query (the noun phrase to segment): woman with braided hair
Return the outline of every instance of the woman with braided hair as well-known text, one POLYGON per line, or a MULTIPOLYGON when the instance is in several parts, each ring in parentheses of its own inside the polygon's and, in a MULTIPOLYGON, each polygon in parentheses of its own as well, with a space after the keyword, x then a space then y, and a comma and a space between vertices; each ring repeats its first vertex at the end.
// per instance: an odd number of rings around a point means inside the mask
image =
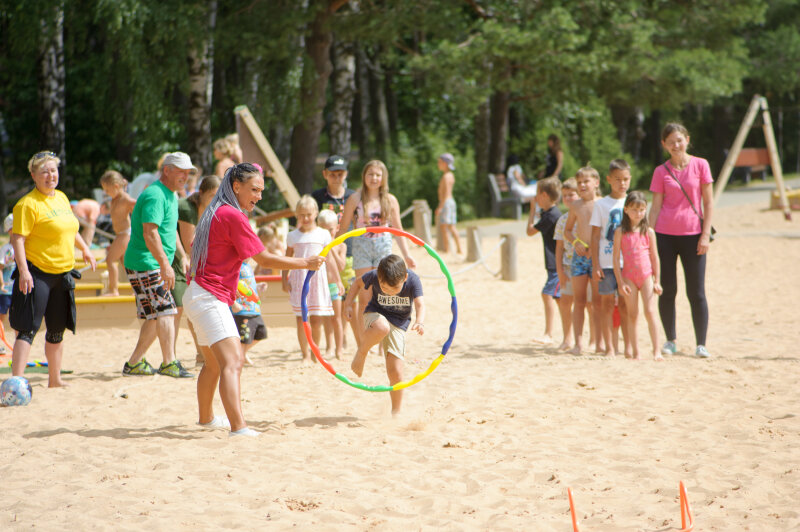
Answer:
POLYGON ((318 270, 324 260, 318 256, 298 258, 275 255, 267 251, 249 224, 247 214, 254 209, 264 189, 264 179, 257 167, 249 163, 239 163, 228 169, 215 196, 202 215, 197 226, 191 253, 190 282, 183 299, 185 313, 193 325, 206 361, 198 377, 197 391, 200 425, 212 428, 231 428, 231 435, 257 436, 259 433, 247 427, 241 409, 240 378, 244 359, 238 329, 229 307, 234 301, 242 262, 251 257, 261 266, 276 269, 303 269, 318 270), (212 404, 217 386, 228 419, 214 416, 212 404))

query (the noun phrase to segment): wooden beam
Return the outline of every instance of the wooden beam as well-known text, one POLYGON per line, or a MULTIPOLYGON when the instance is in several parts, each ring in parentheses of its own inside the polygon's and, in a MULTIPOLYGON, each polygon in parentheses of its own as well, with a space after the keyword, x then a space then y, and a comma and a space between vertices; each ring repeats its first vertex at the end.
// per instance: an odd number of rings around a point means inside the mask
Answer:
POLYGON ((251 113, 245 104, 235 108, 236 126, 244 161, 260 164, 265 169, 265 173, 274 180, 279 190, 290 208, 294 209, 301 196, 298 192, 251 113))
POLYGON ((770 162, 773 175, 775 179, 780 198, 781 204, 784 214, 786 220, 791 220, 791 212, 784 185, 783 179, 782 168, 773 129, 767 102, 765 98, 761 99, 763 129, 766 142, 770 157, 770 162))
POLYGON ((727 184, 734 167, 736 161, 754 121, 761 104, 759 95, 754 95, 744 119, 741 124, 737 135, 724 163, 716 182, 716 186, 714 194, 714 203, 716 204, 724 189, 727 184))

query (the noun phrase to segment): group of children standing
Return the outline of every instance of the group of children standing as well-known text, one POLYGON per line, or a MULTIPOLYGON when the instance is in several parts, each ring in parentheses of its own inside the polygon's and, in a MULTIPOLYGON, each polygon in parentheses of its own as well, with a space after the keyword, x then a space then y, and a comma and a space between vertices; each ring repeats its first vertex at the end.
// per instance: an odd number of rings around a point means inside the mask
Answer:
POLYGON ((611 161, 606 179, 610 187, 610 194, 599 198, 600 176, 597 170, 589 166, 579 169, 575 176, 562 183, 555 176, 538 182, 535 201, 541 212, 537 217, 537 210, 532 208, 527 227, 527 235, 542 234, 544 244, 547 279, 542 294, 545 311, 545 341, 551 341, 556 313, 560 314, 564 336, 559 348, 578 355, 586 349, 612 356, 618 355, 618 337, 614 316, 618 316, 624 339, 624 354, 626 358, 639 359, 637 336, 638 300, 640 296, 650 332, 654 360, 661 360, 656 315, 656 295, 661 293, 659 282, 659 263, 654 230, 647 225, 647 198, 639 191, 627 193, 631 179, 630 165, 620 158, 611 161), (590 326, 589 345, 584 347, 583 336, 585 313, 588 309, 590 326), (562 196, 568 212, 562 214, 557 204, 562 196))

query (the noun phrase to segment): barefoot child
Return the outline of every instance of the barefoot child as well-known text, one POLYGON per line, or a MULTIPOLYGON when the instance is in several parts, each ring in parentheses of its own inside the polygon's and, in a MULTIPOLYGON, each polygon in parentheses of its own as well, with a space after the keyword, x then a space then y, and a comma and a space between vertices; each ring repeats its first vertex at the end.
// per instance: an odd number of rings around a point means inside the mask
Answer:
MULTIPOLYGON (((341 272, 346 268, 346 248, 345 244, 339 244, 330 249, 328 256, 333 260, 327 269, 328 277, 328 284, 334 312, 333 316, 326 320, 324 324, 326 339, 326 357, 330 357, 335 346, 335 358, 340 360, 342 356, 343 344, 342 299, 345 290, 341 278, 341 272)), ((332 210, 327 209, 320 212, 318 216, 318 223, 319 227, 328 231, 333 239, 338 229, 338 215, 332 210)))
MULTIPOLYGON (((589 294, 596 294, 596 284, 592 282, 592 264, 591 253, 589 244, 591 240, 591 227, 590 222, 599 183, 599 174, 596 169, 587 166, 578 170, 575 177, 579 199, 572 204, 564 231, 564 239, 572 243, 574 251, 570 268, 573 297, 573 304, 572 321, 575 343, 572 353, 578 355, 583 349, 583 331, 585 310, 590 299, 589 294)), ((590 346, 596 339, 590 336, 590 346)))
MULTIPOLYGON (((355 228, 387 226, 403 230, 398 199, 389 192, 389 176, 387 166, 380 160, 371 160, 365 164, 362 174, 362 186, 346 200, 337 236, 344 234, 352 222, 355 228)), ((365 273, 376 268, 380 260, 392 253, 392 236, 388 233, 369 233, 352 238, 353 266, 356 276, 360 277, 365 273)), ((406 239, 398 238, 397 244, 408 268, 415 269, 416 264, 407 247, 406 239)), ((359 309, 351 314, 354 316, 361 316, 367 303, 366 297, 359 297, 359 309)), ((358 345, 362 331, 360 322, 351 324, 358 345)))
POLYGON ((535 223, 535 209, 531 209, 527 229, 527 235, 532 236, 538 233, 542 234, 547 279, 541 293, 545 311, 545 330, 542 343, 553 343, 553 327, 558 308, 556 300, 560 298, 559 278, 557 272, 555 253, 556 243, 554 237, 555 227, 561 214, 557 206, 560 197, 561 183, 557 176, 538 181, 535 202, 541 210, 541 218, 535 223))
MULTIPOLYGON (((594 300, 595 322, 604 339, 607 356, 616 356, 618 347, 613 343, 613 315, 617 285, 613 267, 613 249, 614 233, 622 220, 622 213, 627 191, 631 180, 630 166, 623 159, 614 159, 609 166, 609 173, 606 178, 611 188, 611 193, 595 202, 590 223, 592 227, 591 242, 593 275, 597 283, 599 298, 594 300)), ((621 327, 624 339, 626 358, 632 356, 627 334, 627 311, 624 297, 618 301, 621 318, 621 327)))
POLYGON ((102 295, 111 296, 119 296, 119 263, 126 251, 131 235, 131 215, 136 201, 125 190, 128 183, 120 173, 110 169, 101 176, 100 183, 103 190, 111 198, 110 214, 115 235, 114 239, 107 249, 106 259, 108 275, 108 290, 102 295))
MULTIPOLYGON (((562 325, 563 339, 559 349, 564 350, 571 349, 573 345, 572 316, 573 292, 571 281, 570 269, 574 248, 571 242, 564 239, 564 229, 570 212, 560 215, 553 235, 556 242, 556 267, 560 285, 561 295, 558 302, 562 325)), ((575 177, 564 180, 562 187, 562 200, 568 211, 575 201, 579 199, 575 177)))
MULTIPOLYGON (((345 302, 345 312, 349 320, 353 311, 353 301, 356 293, 363 290, 369 300, 363 318, 365 329, 361 342, 350 367, 358 377, 362 375, 367 354, 372 347, 380 343, 383 347, 386 365, 386 371, 391 386, 403 380, 403 362, 405 350, 405 335, 411 321, 411 307, 413 301, 415 320, 411 328, 422 336, 424 329, 425 309, 421 281, 413 271, 409 271, 401 258, 392 254, 381 260, 376 271, 369 271, 357 279, 345 302)), ((392 416, 398 414, 401 406, 403 390, 390 391, 392 410, 392 416)))
POLYGON ((449 239, 451 235, 455 243, 457 253, 461 254, 462 251, 458 233, 456 228, 457 216, 457 206, 453 196, 453 190, 455 182, 455 177, 453 173, 455 167, 453 154, 445 153, 438 158, 438 168, 442 173, 438 187, 438 205, 435 211, 435 217, 442 249, 445 254, 449 251, 449 239))
POLYGON ((662 288, 658 281, 660 273, 660 264, 657 252, 655 231, 647 225, 647 202, 643 193, 635 191, 628 194, 624 205, 622 223, 615 231, 613 246, 613 262, 614 274, 619 288, 620 296, 625 299, 628 312, 628 333, 633 358, 638 360, 639 356, 637 339, 638 295, 640 293, 651 339, 653 358, 658 361, 663 360, 660 350, 658 326, 656 319, 656 294, 662 294, 662 288), (624 262, 620 269, 620 254, 624 262))
MULTIPOLYGON (((0 248, 0 267, 2 267, 2 280, 0 283, 0 319, 4 332, 8 323, 8 313, 11 303, 11 296, 14 283, 12 276, 16 268, 15 255, 13 247, 9 242, 0 248)), ((13 225, 13 214, 9 214, 5 219, 3 225, 5 232, 11 236, 13 225)), ((6 349, 4 345, 0 344, 0 354, 5 353, 6 349)))
MULTIPOLYGON (((297 228, 288 235, 286 257, 306 258, 318 255, 327 244, 332 240, 329 232, 317 226, 315 221, 318 213, 317 202, 309 195, 303 195, 296 205, 297 228)), ((307 297, 308 317, 314 342, 319 345, 324 317, 334 315, 329 289, 326 264, 323 264, 316 275, 311 278, 307 297)), ((302 289, 307 270, 282 270, 283 290, 289 292, 292 308, 296 316, 297 334, 302 354, 302 361, 305 365, 312 361, 309 345, 304 331, 301 306, 302 289)), ((331 262, 329 256, 325 263, 331 262)))
POLYGON ((236 297, 231 309, 239 333, 242 346, 245 365, 253 365, 252 361, 248 355, 248 351, 260 341, 267 337, 267 330, 261 314, 261 304, 258 290, 266 289, 266 283, 256 283, 253 267, 245 260, 240 268, 236 297))

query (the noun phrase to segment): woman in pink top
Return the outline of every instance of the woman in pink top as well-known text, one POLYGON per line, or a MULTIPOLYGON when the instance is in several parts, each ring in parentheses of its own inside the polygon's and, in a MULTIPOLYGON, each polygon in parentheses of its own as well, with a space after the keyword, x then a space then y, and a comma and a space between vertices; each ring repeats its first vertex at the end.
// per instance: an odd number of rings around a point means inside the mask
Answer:
POLYGON ((264 186, 263 176, 253 164, 241 163, 229 168, 216 194, 202 215, 197 226, 192 247, 191 280, 183 298, 185 313, 192 323, 205 358, 205 363, 198 377, 197 390, 200 425, 212 428, 230 427, 232 435, 256 436, 260 433, 248 428, 241 411, 240 378, 244 358, 238 329, 229 307, 235 300, 240 267, 244 260, 251 257, 262 267, 281 269, 319 269, 324 260, 320 257, 294 258, 275 255, 267 251, 249 224, 247 213, 251 212, 260 199, 264 186), (214 416, 212 404, 217 384, 227 419, 214 416))
POLYGON ((659 300, 659 312, 667 340, 662 349, 663 354, 672 354, 676 352, 675 300, 677 293, 677 281, 676 266, 679 257, 683 267, 687 293, 690 303, 697 347, 695 353, 699 357, 706 358, 711 356, 705 346, 708 324, 708 308, 705 291, 706 254, 709 248, 713 208, 712 178, 708 162, 702 158, 691 156, 687 153, 690 137, 684 126, 671 122, 665 126, 661 136, 663 148, 670 154, 669 160, 655 169, 650 187, 653 197, 649 218, 650 224, 655 230, 661 267, 661 283, 664 291, 659 300))

